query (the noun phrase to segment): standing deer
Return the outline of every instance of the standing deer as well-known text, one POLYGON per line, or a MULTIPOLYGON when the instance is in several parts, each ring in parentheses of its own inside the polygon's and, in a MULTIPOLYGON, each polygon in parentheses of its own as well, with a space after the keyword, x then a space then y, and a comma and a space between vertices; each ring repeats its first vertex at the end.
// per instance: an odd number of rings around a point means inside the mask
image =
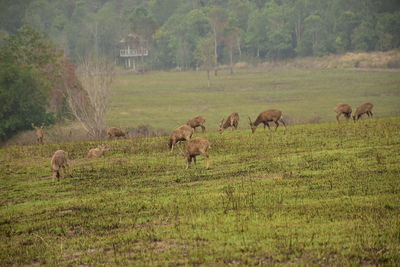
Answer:
POLYGON ((110 128, 108 128, 107 131, 108 138, 110 139, 114 137, 126 137, 126 136, 125 132, 120 129, 121 128, 112 127, 110 128))
POLYGON ((53 173, 53 177, 54 179, 57 178, 57 180, 60 180, 61 175, 60 171, 62 167, 64 171, 63 171, 65 174, 65 168, 66 166, 69 167, 68 162, 68 153, 62 150, 57 150, 54 154, 51 161, 51 168, 53 173))
POLYGON ((171 132, 168 145, 172 153, 175 144, 181 141, 189 141, 192 136, 194 132, 194 129, 188 125, 183 125, 175 129, 171 132))
POLYGON ((103 152, 109 151, 109 149, 106 145, 102 144, 96 148, 90 149, 87 155, 88 158, 100 157, 105 153, 103 152))
POLYGON ((339 124, 339 117, 343 114, 348 121, 351 117, 352 109, 348 104, 339 104, 335 106, 333 110, 337 113, 336 118, 336 119, 339 124))
POLYGON ((279 110, 274 109, 270 109, 259 114, 257 118, 254 122, 252 122, 250 116, 249 118, 250 126, 253 134, 255 132, 257 127, 260 123, 264 123, 264 130, 266 126, 270 129, 269 123, 267 123, 272 121, 275 122, 276 126, 275 131, 279 126, 279 122, 281 122, 285 127, 286 128, 285 122, 283 120, 282 116, 282 112, 279 110))
POLYGON ((370 117, 373 117, 372 109, 374 106, 373 104, 369 102, 366 102, 357 107, 357 108, 354 114, 353 113, 353 117, 354 123, 357 119, 358 121, 363 114, 367 114, 369 118, 370 117))
POLYGON ((33 128, 35 129, 35 134, 37 142, 37 143, 42 144, 43 144, 44 133, 43 129, 44 127, 44 123, 39 127, 35 126, 33 122, 32 124, 31 123, 32 127, 33 128))
POLYGON ((199 115, 199 116, 194 117, 188 120, 186 124, 195 129, 195 128, 200 126, 202 129, 202 133, 206 132, 205 131, 204 122, 205 124, 205 118, 203 116, 199 115))
POLYGON ((219 127, 219 132, 222 133, 223 133, 224 130, 230 127, 231 127, 231 130, 235 129, 236 130, 238 126, 239 122, 239 114, 235 112, 235 113, 230 114, 226 120, 222 119, 222 120, 219 127))
POLYGON ((196 164, 196 156, 198 155, 202 155, 205 159, 205 168, 208 169, 209 165, 209 157, 207 153, 207 150, 211 147, 210 144, 207 139, 201 137, 197 137, 188 141, 186 149, 186 160, 187 162, 186 169, 188 169, 193 159, 195 164, 196 164))

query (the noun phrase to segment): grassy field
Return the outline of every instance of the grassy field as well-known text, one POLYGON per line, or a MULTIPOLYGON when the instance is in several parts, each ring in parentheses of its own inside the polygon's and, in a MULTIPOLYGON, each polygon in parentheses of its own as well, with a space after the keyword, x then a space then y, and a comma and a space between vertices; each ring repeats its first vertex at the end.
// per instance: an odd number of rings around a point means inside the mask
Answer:
MULTIPOLYGON (((211 165, 209 170, 204 169, 204 160, 200 158, 197 165, 186 171, 182 153, 183 144, 172 154, 167 151, 167 137, 141 138, 105 142, 112 148, 104 158, 89 160, 84 158, 88 150, 98 144, 93 142, 46 144, 42 146, 8 146, 0 150, 0 265, 131 265, 143 266, 186 265, 265 265, 276 264, 317 265, 397 265, 400 261, 400 117, 362 120, 358 123, 329 123, 290 126, 286 130, 279 128, 277 132, 264 132, 261 127, 252 135, 249 129, 232 132, 196 134, 208 138, 213 146, 209 151, 211 165), (49 164, 52 154, 57 148, 70 152, 71 164, 68 177, 59 182, 52 182, 49 164)), ((167 80, 166 86, 158 90, 152 108, 157 109, 156 103, 174 99, 178 103, 168 108, 174 113, 199 113, 201 107, 209 106, 204 115, 231 109, 253 113, 271 106, 267 100, 255 96, 273 96, 277 99, 294 98, 293 102, 281 102, 290 115, 306 103, 313 103, 306 98, 322 88, 315 83, 305 81, 300 84, 304 93, 293 93, 296 78, 289 72, 282 72, 277 82, 271 74, 241 74, 237 76, 220 78, 230 80, 232 87, 227 85, 220 91, 205 91, 198 100, 200 77, 190 87, 182 85, 174 90, 189 93, 178 97, 168 95, 168 87, 180 82, 159 73, 160 81, 149 82, 149 88, 167 80), (239 91, 247 87, 241 80, 242 75, 258 80, 250 91, 239 91), (223 94, 235 91, 219 105, 216 100, 211 102, 213 93, 223 94), (243 106, 229 105, 229 99, 241 100, 241 92, 246 95, 243 106), (190 109, 190 104, 184 104, 187 99, 207 102, 190 109), (272 91, 274 81, 279 90, 272 91), (251 105, 253 99, 258 105, 251 105)), ((317 75, 321 81, 328 76, 332 82, 340 74, 341 80, 336 81, 339 92, 333 100, 326 84, 326 95, 318 92, 317 114, 327 120, 332 116, 330 108, 322 113, 323 108, 346 100, 351 104, 366 99, 379 103, 391 104, 377 107, 376 113, 388 115, 393 111, 396 100, 394 78, 390 73, 315 73, 300 70, 297 75, 317 75), (368 96, 375 86, 368 84, 375 76, 387 75, 392 80, 378 83, 385 85, 388 96, 368 96), (361 83, 356 90, 349 85, 349 81, 361 83)), ((129 97, 116 99, 121 105, 126 98, 125 112, 132 112, 131 122, 128 116, 123 118, 129 125, 139 123, 141 118, 152 118, 145 110, 146 88, 138 85, 150 76, 120 76, 117 87, 120 92, 125 91, 129 97), (138 84, 130 91, 130 83, 138 80, 138 84), (132 115, 143 111, 140 116, 132 115)), ((316 115, 314 109, 305 109, 305 118, 316 115)), ((124 110, 114 107, 110 120, 124 110)), ((191 74, 172 74, 176 78, 191 74)), ((185 114, 175 119, 179 121, 186 118, 185 114)), ((163 122, 162 127, 171 127, 169 123, 163 122)))
POLYGON ((375 104, 374 113, 380 117, 395 116, 400 115, 400 77, 399 72, 336 70, 275 69, 268 71, 264 70, 240 71, 233 76, 221 71, 218 77, 212 76, 212 87, 208 90, 205 72, 154 72, 141 75, 129 74, 117 76, 113 87, 108 120, 109 126, 136 127, 143 124, 168 131, 184 123, 190 118, 199 114, 206 117, 206 127, 215 132, 218 122, 233 112, 238 112, 241 116, 241 127, 247 127, 247 115, 254 119, 260 112, 273 107, 282 110, 286 119, 289 123, 327 122, 335 120, 335 114, 332 109, 337 103, 348 103, 354 108, 365 101, 369 101, 375 104))

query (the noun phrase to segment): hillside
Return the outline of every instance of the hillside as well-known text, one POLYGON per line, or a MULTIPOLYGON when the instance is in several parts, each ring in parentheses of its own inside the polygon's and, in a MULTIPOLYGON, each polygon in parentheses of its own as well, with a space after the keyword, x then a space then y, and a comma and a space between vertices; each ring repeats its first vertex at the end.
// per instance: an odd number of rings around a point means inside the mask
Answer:
POLYGON ((186 171, 181 153, 182 145, 172 153, 167 150, 167 137, 129 139, 104 142, 112 149, 103 158, 90 160, 85 158, 88 149, 97 146, 94 142, 53 143, 40 146, 8 146, 0 150, 0 265, 121 265, 159 265, 198 264, 217 265, 225 264, 242 265, 272 264, 363 265, 394 265, 400 261, 400 182, 398 178, 400 173, 400 117, 361 120, 357 123, 298 125, 267 132, 260 127, 253 135, 248 128, 234 132, 194 134, 208 138, 213 146, 209 151, 211 165, 209 170, 204 169, 204 160, 199 156, 197 165, 186 171), (49 164, 53 151, 63 149, 70 153, 70 175, 59 182, 52 182, 49 164))

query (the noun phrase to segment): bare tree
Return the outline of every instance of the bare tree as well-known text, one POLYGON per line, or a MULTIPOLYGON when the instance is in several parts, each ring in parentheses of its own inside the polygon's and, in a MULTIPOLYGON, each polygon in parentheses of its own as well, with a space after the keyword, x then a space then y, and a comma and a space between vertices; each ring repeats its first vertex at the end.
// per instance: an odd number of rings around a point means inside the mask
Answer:
POLYGON ((214 56, 215 76, 217 76, 218 56, 218 46, 224 29, 228 22, 228 16, 227 12, 223 9, 218 7, 214 7, 209 11, 208 18, 210 24, 212 29, 212 33, 214 42, 214 56))
POLYGON ((230 63, 230 74, 233 74, 233 56, 235 48, 237 48, 239 51, 240 37, 240 29, 236 27, 228 27, 225 29, 224 36, 224 43, 226 44, 229 51, 230 63))
POLYGON ((71 112, 74 116, 83 126, 87 130, 88 134, 96 138, 102 137, 105 133, 106 123, 105 123, 107 108, 108 110, 108 98, 114 75, 114 64, 105 58, 89 56, 80 60, 78 67, 78 73, 80 84, 80 86, 67 86, 67 98, 71 112))
POLYGON ((207 72, 208 86, 209 89, 211 84, 210 79, 210 74, 211 68, 216 65, 214 65, 215 59, 215 55, 213 52, 213 47, 214 49, 213 43, 213 39, 208 37, 209 38, 206 38, 200 39, 197 45, 196 52, 196 57, 199 63, 204 67, 207 72))

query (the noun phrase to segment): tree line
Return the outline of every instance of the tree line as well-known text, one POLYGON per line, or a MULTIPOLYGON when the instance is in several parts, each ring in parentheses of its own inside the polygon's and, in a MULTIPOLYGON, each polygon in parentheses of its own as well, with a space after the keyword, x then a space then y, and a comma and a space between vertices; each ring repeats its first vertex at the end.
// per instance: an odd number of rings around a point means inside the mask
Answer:
POLYGON ((146 59, 147 67, 153 69, 165 69, 178 67, 182 69, 191 69, 205 65, 231 64, 236 61, 278 60, 295 57, 318 56, 355 51, 384 51, 400 48, 400 2, 396 0, 211 0, 4 0, 0 6, 0 45, 6 36, 26 24, 45 34, 71 58, 75 60, 89 53, 101 54, 116 59, 119 52, 118 42, 129 33, 139 34, 146 39, 149 47, 149 55, 146 59))

